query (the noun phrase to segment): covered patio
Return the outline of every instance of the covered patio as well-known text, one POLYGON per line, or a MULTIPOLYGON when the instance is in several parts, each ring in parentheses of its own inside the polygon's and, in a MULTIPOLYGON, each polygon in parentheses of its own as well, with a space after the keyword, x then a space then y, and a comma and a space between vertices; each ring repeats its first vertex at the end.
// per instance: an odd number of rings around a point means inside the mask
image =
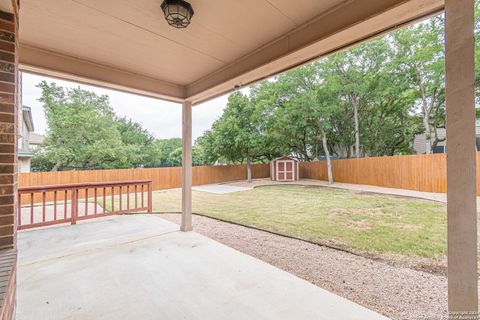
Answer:
POLYGON ((68 226, 21 232, 18 236, 19 259, 18 264, 17 320, 53 319, 233 319, 387 319, 380 315, 261 261, 193 232, 186 233, 180 232, 178 226, 155 215, 116 216, 100 221, 91 221, 72 227, 68 226))
POLYGON ((445 10, 446 14, 446 63, 448 218, 448 277, 449 311, 456 315, 470 316, 478 312, 475 147, 473 0, 305 0, 297 1, 275 0, 218 1, 190 0, 195 13, 187 29, 173 29, 164 19, 160 0, 127 1, 61 0, 0 0, 0 181, 0 246, 3 301, 0 319, 13 319, 15 312, 16 271, 18 270, 18 319, 49 318, 97 319, 146 318, 223 319, 227 316, 234 319, 312 319, 373 319, 382 317, 283 272, 192 232, 192 106, 235 90, 445 10), (182 221, 180 229, 155 217, 121 217, 105 221, 19 234, 17 239, 17 210, 18 116, 21 105, 21 70, 177 102, 182 106, 183 149, 182 166, 182 221), (110 225, 108 232, 100 232, 99 224, 110 225), (17 270, 17 248, 20 253, 17 270), (51 242, 56 237, 63 240, 51 242))

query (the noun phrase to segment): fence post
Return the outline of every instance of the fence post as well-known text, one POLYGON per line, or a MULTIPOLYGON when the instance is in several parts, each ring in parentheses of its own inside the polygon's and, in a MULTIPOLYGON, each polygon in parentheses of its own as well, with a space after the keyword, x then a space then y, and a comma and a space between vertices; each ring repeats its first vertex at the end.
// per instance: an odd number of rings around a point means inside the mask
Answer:
POLYGON ((152 185, 152 181, 149 181, 147 185, 148 187, 148 206, 147 211, 148 213, 152 213, 153 209, 153 205, 152 192, 153 190, 152 185))
POLYGON ((71 193, 72 191, 71 198, 72 198, 71 202, 71 224, 74 225, 76 224, 78 212, 78 189, 73 187, 71 193))

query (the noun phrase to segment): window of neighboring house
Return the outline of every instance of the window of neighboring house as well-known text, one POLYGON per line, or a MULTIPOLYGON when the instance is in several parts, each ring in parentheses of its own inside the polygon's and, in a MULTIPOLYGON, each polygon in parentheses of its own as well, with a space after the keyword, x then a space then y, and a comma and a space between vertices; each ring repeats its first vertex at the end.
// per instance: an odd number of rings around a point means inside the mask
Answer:
POLYGON ((437 146, 433 148, 433 153, 437 154, 440 153, 445 153, 445 146, 437 146))
POLYGON ((477 117, 476 120, 476 126, 479 127, 480 127, 480 117, 477 117))

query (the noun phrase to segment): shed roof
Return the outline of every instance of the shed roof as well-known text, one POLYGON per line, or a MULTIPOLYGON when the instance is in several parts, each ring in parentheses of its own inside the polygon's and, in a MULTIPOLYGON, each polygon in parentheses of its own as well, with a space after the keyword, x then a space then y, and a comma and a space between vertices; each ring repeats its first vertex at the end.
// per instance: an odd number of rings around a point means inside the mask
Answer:
POLYGON ((272 162, 279 160, 283 160, 287 159, 291 160, 296 161, 298 162, 299 160, 294 157, 288 156, 280 156, 282 157, 278 157, 272 160, 272 162))

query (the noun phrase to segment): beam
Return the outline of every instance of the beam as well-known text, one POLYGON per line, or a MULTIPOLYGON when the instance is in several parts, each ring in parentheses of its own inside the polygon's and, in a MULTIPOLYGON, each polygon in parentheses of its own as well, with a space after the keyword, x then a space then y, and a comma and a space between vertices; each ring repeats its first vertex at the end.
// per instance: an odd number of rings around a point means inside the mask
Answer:
POLYGON ((65 80, 73 81, 145 96, 176 102, 183 102, 186 94, 185 87, 142 75, 125 71, 64 55, 25 45, 20 45, 20 67, 22 71, 49 76, 65 80))
POLYGON ((474 0, 446 0, 445 4, 446 26, 446 105, 447 172, 448 274, 448 298, 449 314, 464 319, 474 319, 473 315, 478 312, 477 262, 477 217, 476 194, 476 143, 475 120, 474 79, 474 0))
POLYGON ((182 212, 181 231, 191 231, 192 229, 192 103, 189 101, 184 101, 182 108, 182 212))
POLYGON ((245 86, 298 66, 379 35, 432 14, 442 12, 444 5, 444 0, 384 0, 380 1, 362 0, 345 1, 339 6, 267 44, 246 56, 207 76, 187 86, 187 99, 197 104, 234 90, 236 88, 245 86))

